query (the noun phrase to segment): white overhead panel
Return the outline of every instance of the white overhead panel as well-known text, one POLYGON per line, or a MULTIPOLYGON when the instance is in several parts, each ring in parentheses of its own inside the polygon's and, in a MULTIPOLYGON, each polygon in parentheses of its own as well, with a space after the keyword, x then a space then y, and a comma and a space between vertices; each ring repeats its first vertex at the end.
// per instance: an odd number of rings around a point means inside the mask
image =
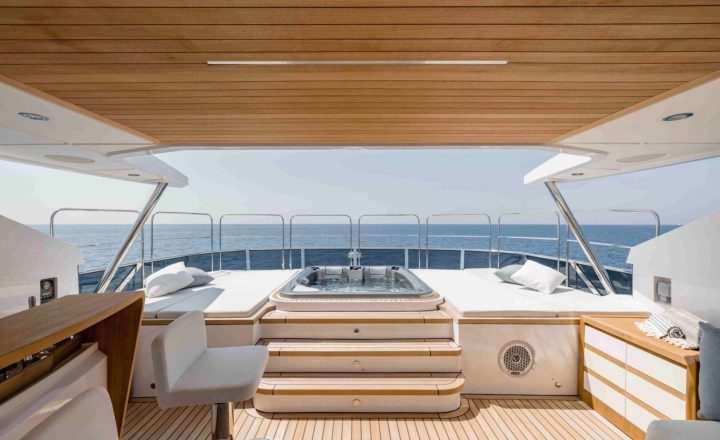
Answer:
POLYGON ((586 155, 586 162, 569 160, 562 154, 551 159, 526 175, 525 183, 551 180, 558 181, 571 181, 631 172, 720 156, 720 79, 715 79, 678 94, 673 95, 560 141, 560 145, 597 151, 586 155))
POLYGON ((131 157, 117 155, 127 150, 151 148, 154 144, 154 140, 74 106, 11 81, 0 81, 0 159, 8 160, 100 176, 145 183, 165 182, 173 186, 187 186, 187 177, 147 152, 131 157))

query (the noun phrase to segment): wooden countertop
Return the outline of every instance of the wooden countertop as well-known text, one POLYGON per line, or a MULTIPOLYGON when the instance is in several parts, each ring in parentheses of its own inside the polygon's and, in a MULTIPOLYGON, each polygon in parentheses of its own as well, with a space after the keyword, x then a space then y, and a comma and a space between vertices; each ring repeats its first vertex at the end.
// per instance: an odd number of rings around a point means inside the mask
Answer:
POLYGON ((634 317, 620 316, 602 316, 582 315, 582 322, 617 337, 646 350, 686 367, 691 366, 697 363, 699 356, 699 352, 694 350, 685 350, 659 339, 646 335, 635 326, 635 322, 644 321, 647 317, 638 316, 634 317))
POLYGON ((46 348, 98 323, 134 303, 138 301, 143 302, 144 298, 143 292, 128 292, 126 293, 72 295, 59 298, 50 302, 0 319, 0 368, 5 367, 23 358, 46 348))

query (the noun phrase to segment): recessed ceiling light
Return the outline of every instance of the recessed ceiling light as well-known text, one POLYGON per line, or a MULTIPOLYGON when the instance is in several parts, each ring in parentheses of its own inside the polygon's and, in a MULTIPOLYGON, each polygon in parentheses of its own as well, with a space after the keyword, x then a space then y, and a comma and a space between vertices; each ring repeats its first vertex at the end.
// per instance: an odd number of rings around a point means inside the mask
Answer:
POLYGON ((574 172, 576 173, 571 173, 572 176, 582 176, 585 174, 582 172, 574 172))
POLYGON ((663 121, 670 122, 682 120, 687 119, 693 116, 695 114, 691 112, 686 112, 684 113, 680 113, 667 116, 662 119, 663 121))
POLYGON ((617 159, 617 162, 622 163, 634 163, 648 161, 665 157, 668 154, 662 153, 655 153, 653 154, 648 154, 632 156, 627 157, 623 158, 617 159))
POLYGON ((141 175, 137 173, 129 173, 128 176, 131 177, 138 177, 141 175))
POLYGON ((211 60, 206 62, 209 65, 257 65, 261 66, 268 65, 503 65, 508 64, 508 60, 336 60, 252 60, 242 60, 238 61, 232 60, 211 60))
POLYGON ((52 154, 48 154, 43 157, 51 160, 59 162, 67 163, 80 164, 87 164, 94 163, 95 160, 83 157, 77 156, 66 155, 52 154))
POLYGON ((25 112, 19 112, 18 115, 23 118, 28 119, 35 121, 49 121, 49 117, 40 114, 25 112))

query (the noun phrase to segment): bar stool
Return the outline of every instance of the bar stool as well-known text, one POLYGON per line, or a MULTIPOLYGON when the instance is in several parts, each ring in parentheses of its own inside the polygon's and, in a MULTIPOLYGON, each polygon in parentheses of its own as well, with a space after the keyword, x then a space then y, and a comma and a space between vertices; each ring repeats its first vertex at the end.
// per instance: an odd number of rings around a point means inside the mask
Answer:
POLYGON ((155 379, 155 388, 157 401, 160 408, 212 404, 214 421, 213 439, 233 439, 233 402, 243 401, 253 397, 263 374, 268 358, 267 347, 257 346, 208 348, 203 311, 193 311, 182 316, 171 323, 152 341, 151 348, 155 379))

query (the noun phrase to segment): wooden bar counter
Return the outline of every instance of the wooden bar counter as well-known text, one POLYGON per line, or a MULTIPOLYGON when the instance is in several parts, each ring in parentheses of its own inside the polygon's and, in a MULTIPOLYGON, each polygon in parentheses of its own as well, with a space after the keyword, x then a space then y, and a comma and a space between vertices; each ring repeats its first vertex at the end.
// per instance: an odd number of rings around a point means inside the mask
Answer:
POLYGON ((98 349, 107 356, 107 386, 112 402, 119 435, 121 435, 128 402, 144 300, 143 292, 127 292, 106 294, 86 294, 65 296, 48 303, 0 319, 0 368, 6 367, 62 341, 72 336, 79 336, 83 344, 88 343, 97 343, 98 349))

